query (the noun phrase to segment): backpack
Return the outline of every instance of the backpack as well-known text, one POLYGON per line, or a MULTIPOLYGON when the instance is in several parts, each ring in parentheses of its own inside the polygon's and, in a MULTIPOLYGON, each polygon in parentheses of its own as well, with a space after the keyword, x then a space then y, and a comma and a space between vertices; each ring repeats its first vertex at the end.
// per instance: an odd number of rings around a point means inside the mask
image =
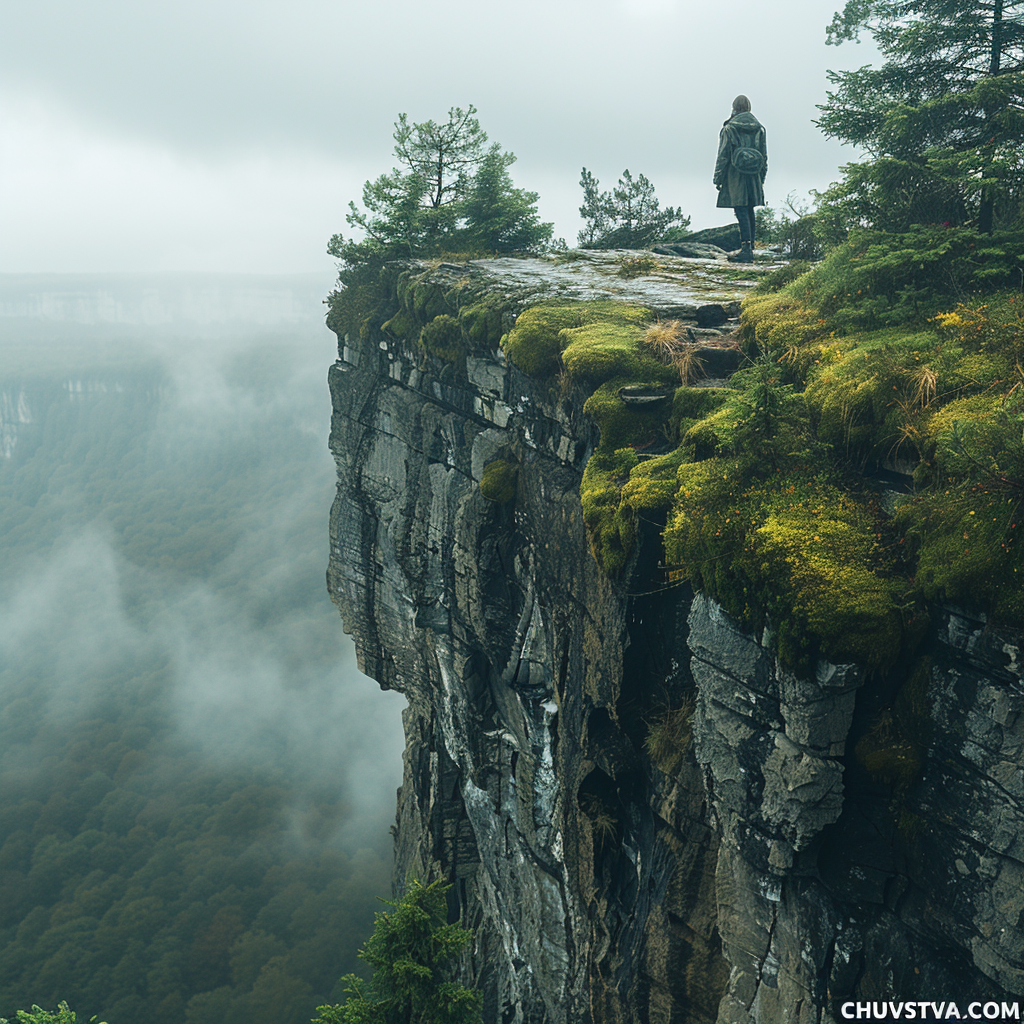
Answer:
POLYGON ((750 146, 736 146, 732 153, 731 160, 732 167, 742 174, 751 175, 761 175, 765 165, 763 154, 758 150, 750 146))

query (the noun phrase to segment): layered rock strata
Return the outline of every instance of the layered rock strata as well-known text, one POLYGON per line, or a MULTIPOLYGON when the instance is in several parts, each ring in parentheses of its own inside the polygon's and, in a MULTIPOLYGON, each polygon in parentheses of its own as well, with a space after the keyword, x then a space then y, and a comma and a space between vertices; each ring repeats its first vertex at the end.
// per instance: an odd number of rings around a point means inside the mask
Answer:
MULTIPOLYGON (((592 558, 580 507, 580 478, 598 437, 572 394, 519 373, 497 350, 470 355, 458 367, 429 358, 411 339, 376 329, 343 339, 330 379, 339 488, 332 512, 329 587, 367 675, 407 695, 405 773, 398 804, 396 880, 440 875, 453 882, 451 911, 476 931, 476 947, 465 972, 484 990, 486 1022, 817 1022, 837 1020, 846 999, 1010 997, 1024 986, 1022 843, 1024 656, 1018 636, 1000 633, 954 609, 938 610, 924 644, 883 677, 824 661, 800 674, 778 664, 769 633, 748 635, 708 598, 665 580, 658 522, 645 524, 622 580, 610 581, 592 558), (480 494, 484 468, 511 453, 518 468, 512 500, 497 503, 480 494), (899 700, 920 717, 914 738, 891 717, 899 700)), ((633 286, 601 268, 571 267, 579 297, 613 295, 693 319, 708 301, 682 277, 633 286)), ((544 261, 488 261, 470 268, 439 268, 437 275, 471 273, 525 306, 548 292, 567 294, 560 267, 546 279, 544 261)), ((737 284, 718 280, 719 300, 737 297, 737 284)))

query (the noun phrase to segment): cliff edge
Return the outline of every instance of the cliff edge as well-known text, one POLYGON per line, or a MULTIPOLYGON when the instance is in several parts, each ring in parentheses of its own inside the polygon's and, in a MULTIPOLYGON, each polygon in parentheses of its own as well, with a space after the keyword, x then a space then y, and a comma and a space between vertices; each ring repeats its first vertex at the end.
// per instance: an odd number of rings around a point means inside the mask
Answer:
POLYGON ((647 253, 610 252, 524 260, 390 264, 330 299, 340 358, 329 371, 339 488, 332 512, 328 586, 368 676, 407 695, 405 773, 398 800, 396 880, 440 875, 453 882, 451 912, 477 933, 466 973, 485 993, 485 1022, 822 1022, 838 1020, 843 1001, 861 999, 1010 998, 1024 986, 1022 814, 1024 749, 1021 634, 1012 616, 948 600, 954 588, 912 591, 913 572, 891 554, 916 528, 898 524, 909 497, 908 467, 891 453, 862 459, 854 488, 822 469, 828 417, 806 411, 826 346, 842 347, 816 307, 794 328, 793 282, 761 293, 738 325, 739 301, 771 271, 647 253), (772 366, 806 367, 803 380, 769 380, 764 358, 781 323, 790 324, 792 352, 772 366))

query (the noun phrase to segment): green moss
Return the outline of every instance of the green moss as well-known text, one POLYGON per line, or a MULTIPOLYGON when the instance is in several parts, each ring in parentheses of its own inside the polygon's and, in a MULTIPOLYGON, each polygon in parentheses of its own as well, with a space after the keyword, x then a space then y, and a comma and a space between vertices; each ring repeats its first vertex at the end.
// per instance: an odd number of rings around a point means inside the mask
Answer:
POLYGON ((754 294, 768 294, 776 292, 806 274, 812 269, 812 265, 804 260, 794 260, 764 275, 754 289, 754 294))
MULTIPOLYGON (((588 374, 590 354, 603 364, 620 362, 632 356, 629 368, 639 366, 639 330, 628 331, 630 327, 638 328, 653 317, 649 310, 620 303, 601 301, 541 304, 526 310, 519 315, 503 343, 506 356, 522 371, 532 376, 555 375, 560 369, 563 349, 574 340, 579 344, 573 359, 578 359, 580 374, 597 384, 600 373, 588 374), (597 338, 587 335, 575 337, 561 333, 599 324, 618 328, 597 338), (601 347, 602 340, 607 341, 615 351, 605 360, 601 360, 596 350, 601 347)), ((614 375, 607 371, 602 380, 614 375)))
POLYGON ((490 296, 461 307, 458 314, 459 323, 472 348, 483 351, 492 351, 497 348, 502 336, 503 320, 506 304, 498 297, 490 296))
POLYGON ((715 411, 728 399, 730 392, 729 388, 700 388, 684 386, 677 388, 673 398, 672 413, 673 419, 700 419, 715 411))
POLYGON ((833 660, 853 660, 876 668, 891 661, 899 650, 902 630, 892 583, 885 576, 877 547, 875 514, 864 502, 830 484, 795 471, 766 480, 756 479, 756 465, 734 456, 681 464, 678 475, 679 487, 665 534, 667 560, 747 625, 757 629, 769 616, 777 635, 780 658, 791 664, 802 665, 820 653, 833 660))
POLYGON ((987 392, 951 401, 929 417, 924 427, 924 433, 929 443, 929 450, 941 472, 949 476, 971 476, 979 466, 979 458, 985 461, 980 463, 982 468, 1000 463, 997 454, 1007 439, 1000 415, 1004 407, 1004 396, 998 393, 987 392))
POLYGON ((917 556, 915 583, 925 597, 980 607, 996 620, 1016 624, 1024 622, 1024 552, 1020 541, 1022 501, 1019 491, 1000 486, 961 483, 942 490, 930 491, 905 504, 896 514, 896 523, 904 533, 912 554, 917 556))
POLYGON ((444 314, 450 314, 456 311, 446 294, 445 289, 439 284, 418 277, 411 282, 411 306, 417 318, 424 323, 444 314))
POLYGON ((517 463, 497 459, 485 466, 479 486, 482 496, 488 500, 503 504, 510 502, 515 496, 519 468, 517 463))
POLYGON ((812 499, 774 509, 750 536, 750 551, 755 577, 768 591, 767 608, 778 631, 780 656, 798 663, 816 639, 822 654, 834 661, 851 660, 876 668, 891 662, 899 651, 902 627, 891 582, 876 571, 874 518, 863 505, 832 488, 818 488, 812 499))
POLYGON ((561 330, 585 322, 590 314, 586 306, 577 303, 559 305, 551 304, 532 307, 519 314, 514 325, 505 338, 503 346, 507 358, 526 374, 533 376, 555 375, 560 369, 561 341, 559 335, 561 330))
POLYGON ((631 470, 629 479, 623 487, 621 493, 621 499, 634 513, 649 513, 671 507, 678 487, 678 470, 685 456, 684 450, 680 447, 669 453, 643 461, 631 470))
MULTIPOLYGON (((1024 625, 1021 549, 1016 541, 1024 489, 1024 330, 1024 303, 1017 292, 992 293, 958 305, 941 296, 941 275, 965 273, 988 288, 1024 249, 1024 235, 1011 245, 994 239, 973 256, 970 238, 928 230, 899 238, 860 237, 811 271, 781 273, 743 303, 742 342, 753 361, 723 389, 677 388, 672 402, 644 411, 623 404, 617 392, 626 385, 679 383, 675 371, 655 360, 641 340, 651 312, 616 302, 550 302, 523 311, 511 325, 510 301, 476 291, 472 276, 432 283, 422 270, 381 272, 378 280, 360 279, 331 300, 331 323, 354 325, 368 337, 379 329, 418 341, 430 355, 459 363, 468 351, 491 349, 499 340, 509 361, 527 374, 570 385, 564 393, 586 395, 584 410, 600 426, 600 445, 582 474, 581 501, 595 559, 613 577, 625 570, 640 522, 668 510, 665 543, 671 578, 690 578, 753 629, 771 623, 784 661, 802 666, 818 655, 880 667, 891 662, 906 636, 900 612, 921 598, 970 603, 1002 621, 1024 625), (891 523, 852 481, 868 462, 894 459, 915 463, 919 493, 903 505, 891 523), (669 453, 643 457, 650 444, 675 446, 669 453), (900 264, 908 253, 918 260, 916 268, 900 264)), ((910 764, 910 754, 877 749, 870 757, 873 771, 895 777, 910 764)), ((510 473, 488 465, 481 488, 493 500, 508 500, 510 473)))
POLYGON ((744 301, 741 312, 741 334, 746 352, 754 348, 764 351, 797 351, 802 346, 829 335, 827 321, 821 318, 817 310, 791 291, 800 284, 799 280, 777 293, 750 296, 744 301))
POLYGON ((563 365, 573 378, 593 387, 612 378, 630 378, 638 382, 652 379, 667 382, 678 381, 678 374, 641 350, 643 326, 624 318, 620 320, 605 320, 594 322, 575 328, 564 329, 560 334, 563 365))
POLYGON ((382 330, 398 338, 405 339, 418 338, 421 327, 418 321, 405 309, 400 309, 397 313, 382 325, 382 330))
POLYGON ((621 487, 628 481, 631 470, 640 462, 634 448, 624 448, 611 452, 596 452, 588 462, 581 481, 580 494, 584 520, 588 528, 592 552, 599 565, 612 577, 621 573, 635 541, 635 524, 631 510, 620 502, 621 487))
POLYGON ((646 411, 629 406, 619 398, 619 390, 625 386, 650 382, 628 377, 617 377, 599 386, 584 403, 583 411, 597 422, 601 431, 600 451, 610 452, 628 445, 642 447, 659 438, 664 439, 664 429, 668 413, 667 403, 646 411))
POLYGON ((445 313, 434 318, 422 327, 419 338, 419 345, 431 355, 448 362, 455 362, 463 358, 466 352, 462 330, 457 318, 445 313))

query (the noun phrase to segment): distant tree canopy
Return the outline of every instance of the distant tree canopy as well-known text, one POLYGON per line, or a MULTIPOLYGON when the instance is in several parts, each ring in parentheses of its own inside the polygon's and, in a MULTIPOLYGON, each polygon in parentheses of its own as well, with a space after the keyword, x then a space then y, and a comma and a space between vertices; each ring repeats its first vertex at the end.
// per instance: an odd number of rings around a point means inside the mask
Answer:
MULTIPOLYGON (((342 997, 339 976, 360 966, 356 955, 391 872, 388 858, 348 831, 352 818, 336 775, 321 782, 301 777, 279 736, 265 735, 249 757, 211 757, 188 725, 180 659, 156 628, 188 594, 201 593, 210 635, 274 635, 291 701, 300 699, 304 683, 339 671, 336 615, 322 595, 322 510, 300 499, 322 471, 319 441, 296 416, 286 384, 296 362, 294 332, 276 342, 248 348, 225 369, 223 411, 259 406, 252 418, 221 412, 213 421, 218 431, 174 428, 173 378, 149 362, 103 375, 64 363, 25 372, 38 434, 24 434, 12 458, 0 459, 0 550, 9 604, 50 564, 61 565, 61 634, 52 629, 40 596, 25 617, 45 643, 5 634, 0 676, 0 1015, 27 1024, 85 1024, 94 1013, 113 1024, 304 1024, 321 1002, 342 997), (119 625, 120 598, 77 627, 83 605, 105 607, 102 581, 62 554, 61 537, 82 537, 97 520, 121 568, 114 577, 131 597, 124 625, 119 625), (78 373, 105 386, 71 401, 61 382, 78 373), (91 653, 72 639, 86 628, 95 646, 91 653)), ((222 686, 212 669, 203 687, 222 686)), ((3 366, 5 390, 18 380, 3 366)), ((332 728, 325 708, 320 729, 332 728)))
POLYGON ((398 166, 363 186, 363 210, 351 201, 345 222, 365 235, 355 241, 335 233, 327 250, 350 268, 373 262, 407 256, 429 256, 448 251, 506 252, 535 250, 550 241, 553 225, 541 222, 536 207, 539 194, 514 187, 508 170, 517 158, 496 143, 487 148, 487 136, 475 116, 476 108, 471 105, 466 109, 451 107, 447 122, 410 123, 405 113, 400 114, 393 135, 398 166))
POLYGON ((833 86, 818 123, 825 135, 866 149, 869 159, 845 166, 845 177, 822 195, 819 211, 835 236, 857 225, 902 232, 914 224, 973 225, 983 232, 1020 223, 1024 192, 1024 0, 849 0, 828 28, 827 42, 835 45, 869 31, 883 56, 882 67, 865 66, 853 71, 828 73, 833 86))
POLYGON ((691 219, 684 215, 681 209, 669 206, 661 209, 652 184, 642 173, 634 177, 627 168, 612 191, 600 192, 598 179, 584 167, 580 176, 585 200, 578 211, 586 224, 577 237, 580 248, 602 249, 623 248, 641 248, 664 237, 670 229, 686 229, 691 219))

